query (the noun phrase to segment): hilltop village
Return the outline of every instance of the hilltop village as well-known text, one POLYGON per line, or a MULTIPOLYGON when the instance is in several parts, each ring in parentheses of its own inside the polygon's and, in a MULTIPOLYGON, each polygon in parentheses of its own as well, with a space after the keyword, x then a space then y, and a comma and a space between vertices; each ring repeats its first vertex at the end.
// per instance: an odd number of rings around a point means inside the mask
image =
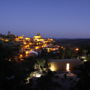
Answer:
MULTIPOLYGON (((58 53, 59 51, 60 46, 55 44, 55 41, 53 39, 49 38, 43 38, 39 33, 31 38, 30 37, 20 36, 16 36, 12 34, 9 32, 5 37, 4 35, 0 35, 1 36, 0 39, 2 41, 6 43, 15 42, 19 44, 20 45, 20 49, 17 56, 13 57, 16 59, 17 61, 17 59, 21 61, 25 58, 29 57, 30 56, 39 56, 42 52, 46 52, 43 54, 53 52, 54 53, 58 53)), ((61 48, 63 48, 62 46, 61 48)))

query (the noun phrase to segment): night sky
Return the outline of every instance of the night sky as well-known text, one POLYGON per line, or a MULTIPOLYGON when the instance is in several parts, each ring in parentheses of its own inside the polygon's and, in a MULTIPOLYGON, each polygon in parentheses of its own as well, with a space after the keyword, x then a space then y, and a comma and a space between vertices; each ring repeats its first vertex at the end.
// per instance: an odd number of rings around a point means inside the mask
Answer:
POLYGON ((23 35, 31 37, 32 36, 37 33, 41 33, 44 37, 63 38, 90 38, 90 0, 0 0, 0 33, 6 33, 9 31, 17 35, 23 35))

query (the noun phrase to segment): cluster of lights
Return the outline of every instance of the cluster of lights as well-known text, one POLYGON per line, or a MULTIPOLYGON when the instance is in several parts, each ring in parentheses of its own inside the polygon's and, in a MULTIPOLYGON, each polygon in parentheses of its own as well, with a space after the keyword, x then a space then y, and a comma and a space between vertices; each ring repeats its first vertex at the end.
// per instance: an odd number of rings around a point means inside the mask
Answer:
POLYGON ((83 59, 84 62, 87 62, 88 60, 87 61, 86 56, 82 56, 81 59, 83 59))
POLYGON ((2 38, 0 38, 0 40, 5 41, 3 42, 8 42, 10 40, 5 38, 6 39, 2 38))
MULTIPOLYGON (((18 58, 23 60, 23 58, 25 58, 29 56, 32 56, 30 55, 32 51, 38 52, 39 51, 42 49, 46 49, 48 53, 55 51, 58 51, 59 49, 60 48, 64 50, 65 50, 65 47, 61 46, 61 47, 58 45, 54 45, 51 43, 55 41, 54 40, 49 38, 48 39, 42 38, 43 37, 39 34, 37 35, 36 35, 32 38, 21 36, 16 36, 14 40, 17 42, 21 43, 21 48, 20 52, 18 56, 18 58)), ((5 38, 0 38, 0 40, 7 42, 9 42, 9 39, 5 38)), ((79 50, 79 48, 75 48, 74 51, 78 52, 79 50)))
POLYGON ((45 48, 47 51, 48 52, 54 51, 58 49, 58 47, 51 48, 53 46, 51 46, 51 47, 50 46, 51 44, 54 40, 52 39, 45 39, 40 36, 42 35, 37 35, 32 38, 21 36, 16 37, 15 40, 16 41, 22 43, 22 47, 21 45, 22 51, 19 56, 20 59, 30 56, 30 52, 33 51, 39 52, 38 51, 45 48), (47 48, 49 47, 50 47, 50 48, 47 48), (23 55, 23 53, 24 53, 24 54, 23 55))

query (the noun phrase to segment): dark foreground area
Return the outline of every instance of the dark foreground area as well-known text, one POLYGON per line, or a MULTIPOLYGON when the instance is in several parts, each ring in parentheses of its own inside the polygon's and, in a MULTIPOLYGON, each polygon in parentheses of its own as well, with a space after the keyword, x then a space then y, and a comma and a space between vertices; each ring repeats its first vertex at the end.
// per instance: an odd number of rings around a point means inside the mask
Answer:
MULTIPOLYGON (((24 38, 17 42, 18 41, 15 41, 16 36, 14 35, 1 35, 0 46, 0 90, 90 90, 90 85, 89 87, 90 79, 90 39, 74 39, 67 40, 69 39, 63 40, 57 39, 55 43, 54 41, 49 43, 49 47, 43 48, 37 51, 38 52, 38 56, 31 54, 32 56, 25 57, 23 53, 20 52, 22 52, 24 48, 27 48, 23 51, 25 52, 29 49, 31 49, 31 46, 25 47, 24 46, 32 42, 30 41, 27 42, 27 39, 24 38), (60 59, 80 59, 81 61, 81 57, 84 57, 83 62, 83 64, 74 67, 74 69, 70 72, 65 72, 59 71, 53 72, 49 70, 49 66, 47 63, 49 58, 60 59), (50 50, 54 50, 55 51, 50 51, 50 50)), ((33 49, 35 46, 39 42, 34 41, 33 44, 34 44, 33 49)))
POLYGON ((84 89, 89 90, 90 90, 90 85, 89 87, 90 79, 90 62, 87 62, 79 66, 75 67, 75 68, 72 72, 77 76, 73 76, 70 74, 72 76, 68 76, 68 74, 65 75, 64 72, 58 71, 60 72, 54 72, 47 70, 49 71, 40 77, 34 77, 30 78, 28 84, 26 80, 26 79, 30 73, 30 72, 34 71, 32 67, 31 69, 31 65, 29 61, 28 61, 21 63, 15 63, 11 62, 13 63, 6 61, 0 61, 0 90, 17 90, 15 89, 24 90, 83 90, 81 89, 86 90, 84 89))

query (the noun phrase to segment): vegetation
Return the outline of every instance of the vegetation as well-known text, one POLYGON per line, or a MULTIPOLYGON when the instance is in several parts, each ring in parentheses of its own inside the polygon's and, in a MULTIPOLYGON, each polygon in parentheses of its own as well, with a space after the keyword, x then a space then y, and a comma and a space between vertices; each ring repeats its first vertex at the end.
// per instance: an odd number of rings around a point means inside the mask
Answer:
POLYGON ((80 79, 78 83, 77 84, 76 88, 73 89, 78 90, 84 89, 89 90, 90 90, 90 85, 89 87, 90 79, 90 61, 86 62, 83 64, 75 68, 75 69, 80 72, 78 73, 80 74, 76 73, 80 79))

